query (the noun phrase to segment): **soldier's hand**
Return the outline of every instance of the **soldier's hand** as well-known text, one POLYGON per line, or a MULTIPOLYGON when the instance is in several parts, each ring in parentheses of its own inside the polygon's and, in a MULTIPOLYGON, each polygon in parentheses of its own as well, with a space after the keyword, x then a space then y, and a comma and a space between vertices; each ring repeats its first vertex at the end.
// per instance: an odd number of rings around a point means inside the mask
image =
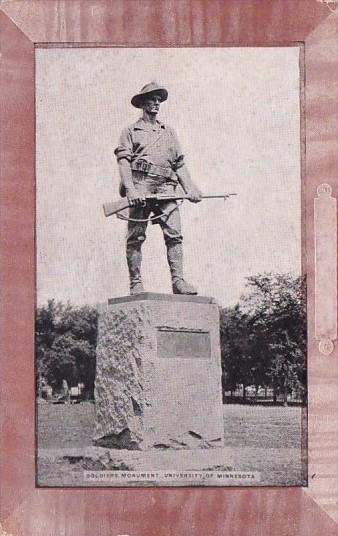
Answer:
POLYGON ((136 190, 137 189, 133 190, 128 189, 126 193, 128 201, 130 206, 145 206, 146 200, 145 196, 136 190))
POLYGON ((187 192, 188 198, 190 202, 197 203, 201 201, 202 199, 202 193, 200 190, 196 189, 191 189, 191 190, 187 192))

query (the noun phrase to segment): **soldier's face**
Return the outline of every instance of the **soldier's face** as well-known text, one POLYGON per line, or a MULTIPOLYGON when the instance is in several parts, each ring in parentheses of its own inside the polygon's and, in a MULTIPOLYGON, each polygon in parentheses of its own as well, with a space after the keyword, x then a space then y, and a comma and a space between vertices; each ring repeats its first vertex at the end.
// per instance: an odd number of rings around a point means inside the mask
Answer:
POLYGON ((159 111, 160 106, 161 102, 161 97, 160 95, 152 94, 152 95, 145 99, 143 105, 143 110, 150 114, 157 114, 159 111))

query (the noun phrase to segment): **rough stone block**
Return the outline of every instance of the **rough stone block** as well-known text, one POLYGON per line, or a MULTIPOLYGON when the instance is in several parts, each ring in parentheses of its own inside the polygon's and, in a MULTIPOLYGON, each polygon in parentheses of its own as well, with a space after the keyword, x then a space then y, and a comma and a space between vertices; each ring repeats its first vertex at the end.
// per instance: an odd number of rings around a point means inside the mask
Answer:
POLYGON ((136 297, 128 297, 110 301, 108 307, 100 312, 97 354, 97 366, 95 392, 96 406, 96 427, 94 441, 96 445, 113 448, 122 448, 146 450, 152 448, 164 449, 205 448, 223 445, 223 419, 221 389, 221 372, 218 307, 207 298, 187 296, 173 296, 144 294, 136 297))

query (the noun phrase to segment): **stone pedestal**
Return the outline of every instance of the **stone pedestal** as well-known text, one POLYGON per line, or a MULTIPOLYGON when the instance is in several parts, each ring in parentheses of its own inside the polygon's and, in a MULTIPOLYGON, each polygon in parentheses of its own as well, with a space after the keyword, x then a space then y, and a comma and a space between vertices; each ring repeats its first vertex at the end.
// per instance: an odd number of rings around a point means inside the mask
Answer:
POLYGON ((96 406, 96 427, 94 441, 96 445, 112 448, 121 448, 147 450, 152 448, 165 449, 187 449, 223 446, 224 425, 223 420, 221 388, 221 368, 218 307, 208 298, 201 297, 144 293, 140 295, 109 300, 109 305, 100 313, 99 322, 95 392, 96 406))

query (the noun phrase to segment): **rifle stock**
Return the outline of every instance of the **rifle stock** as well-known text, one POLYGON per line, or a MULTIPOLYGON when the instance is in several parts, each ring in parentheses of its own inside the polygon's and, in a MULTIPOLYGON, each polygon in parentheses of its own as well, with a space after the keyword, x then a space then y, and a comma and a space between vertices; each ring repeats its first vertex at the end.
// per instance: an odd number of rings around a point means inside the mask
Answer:
MULTIPOLYGON (((129 207, 130 206, 128 202, 127 198, 123 198, 117 201, 109 202, 103 204, 103 208, 105 216, 108 217, 117 213, 129 207)), ((146 199, 159 200, 163 199, 168 200, 178 200, 185 199, 188 197, 185 195, 178 196, 172 195, 161 195, 151 194, 146 196, 146 199)))
POLYGON ((107 202, 103 204, 103 208, 105 216, 107 217, 116 214, 120 211, 124 209, 129 207, 129 204, 127 198, 123 198, 119 200, 112 202, 107 202))
MULTIPOLYGON (((103 208, 105 216, 108 217, 117 213, 129 207, 130 206, 127 198, 123 198, 117 201, 109 202, 103 204, 103 208)), ((187 195, 182 195, 178 196, 172 195, 160 195, 152 194, 146 196, 146 199, 159 200, 180 200, 187 199, 190 197, 187 195)), ((216 198, 223 198, 225 201, 228 197, 238 195, 235 193, 228 193, 230 194, 216 195, 203 195, 201 199, 216 198)))

